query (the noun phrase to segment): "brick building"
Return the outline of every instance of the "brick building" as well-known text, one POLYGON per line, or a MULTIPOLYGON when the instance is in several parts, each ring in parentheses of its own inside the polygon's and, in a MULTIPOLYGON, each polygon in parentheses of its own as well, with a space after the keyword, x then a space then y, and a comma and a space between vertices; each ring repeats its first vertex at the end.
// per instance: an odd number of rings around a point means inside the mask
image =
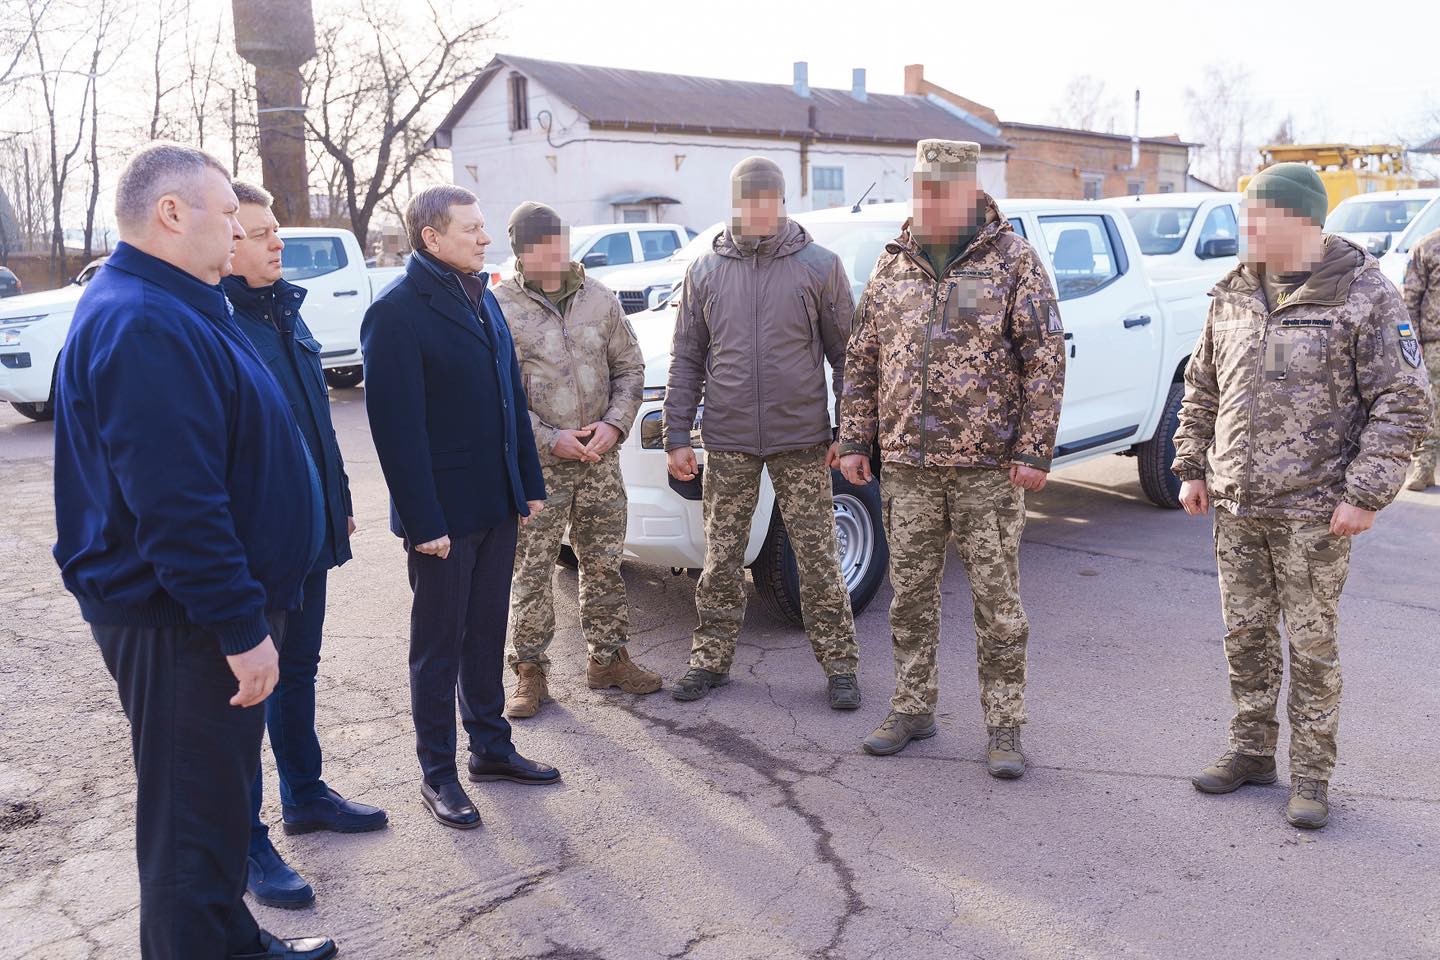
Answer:
POLYGON ((1183 141, 1177 136, 1139 138, 1139 162, 1132 167, 1132 142, 1130 136, 1001 120, 991 108, 954 93, 926 79, 921 63, 905 67, 905 94, 944 101, 975 123, 1008 143, 1006 180, 1009 196, 1070 199, 1096 199, 1142 193, 1179 192, 1189 189, 1190 149, 1199 145, 1183 141))

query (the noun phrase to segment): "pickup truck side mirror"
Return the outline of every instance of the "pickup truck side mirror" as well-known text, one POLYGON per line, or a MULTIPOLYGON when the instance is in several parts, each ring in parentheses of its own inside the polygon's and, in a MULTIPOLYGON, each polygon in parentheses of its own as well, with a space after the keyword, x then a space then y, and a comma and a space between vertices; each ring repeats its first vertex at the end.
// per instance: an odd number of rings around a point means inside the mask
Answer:
POLYGON ((605 267, 608 263, 608 255, 604 252, 592 252, 583 257, 581 262, 584 267, 588 268, 605 267))
POLYGON ((1238 238, 1214 237, 1202 242, 1198 254, 1201 259, 1210 259, 1238 255, 1238 238))
POLYGON ((1387 233, 1381 237, 1372 239, 1368 244, 1369 252, 1373 255, 1378 257, 1384 254, 1388 250, 1391 245, 1392 235, 1387 233))

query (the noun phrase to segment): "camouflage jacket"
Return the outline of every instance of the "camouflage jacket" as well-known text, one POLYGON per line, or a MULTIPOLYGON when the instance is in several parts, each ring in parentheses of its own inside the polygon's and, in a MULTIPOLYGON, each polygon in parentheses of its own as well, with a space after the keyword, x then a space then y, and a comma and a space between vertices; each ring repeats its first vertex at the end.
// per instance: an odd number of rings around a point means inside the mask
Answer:
POLYGON ((637 338, 615 294, 598 280, 584 277, 581 267, 582 284, 569 303, 564 316, 543 296, 524 286, 524 274, 518 273, 494 289, 513 338, 541 464, 551 465, 559 461, 552 451, 559 430, 579 428, 600 420, 619 429, 622 440, 627 436, 640 405, 645 366, 637 338))
POLYGON ((1403 284, 1403 298, 1421 343, 1440 342, 1440 229, 1424 236, 1413 245, 1403 284))
POLYGON ((847 353, 840 433, 841 453, 869 453, 877 436, 882 461, 920 466, 998 467, 1013 462, 1050 469, 1064 386, 1063 332, 1054 290, 1039 257, 987 197, 987 222, 973 242, 939 282, 906 224, 880 257, 862 295, 847 353))
POLYGON ((1325 258, 1308 279, 1272 312, 1267 308, 1255 269, 1242 264, 1215 286, 1206 324, 1187 367, 1173 472, 1184 480, 1205 478, 1212 500, 1236 515, 1326 521, 1340 501, 1377 511, 1397 495, 1414 448, 1426 431, 1429 413, 1428 387, 1418 343, 1399 297, 1373 257, 1340 236, 1326 236, 1325 258))

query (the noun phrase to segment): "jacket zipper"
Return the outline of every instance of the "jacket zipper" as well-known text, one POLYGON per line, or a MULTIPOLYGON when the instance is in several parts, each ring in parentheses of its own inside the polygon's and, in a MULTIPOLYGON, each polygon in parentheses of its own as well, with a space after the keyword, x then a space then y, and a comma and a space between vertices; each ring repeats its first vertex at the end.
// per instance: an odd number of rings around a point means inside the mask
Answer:
POLYGON ((758 264, 760 253, 758 246, 752 259, 753 317, 756 349, 753 349, 757 428, 759 455, 765 456, 766 448, 763 429, 764 420, 762 402, 761 383, 760 316, 759 312, 760 300, 759 295, 758 264))
POLYGON ((1264 384, 1264 372, 1270 327, 1271 314, 1268 308, 1263 315, 1264 321, 1258 359, 1255 366, 1254 381, 1247 414, 1248 420, 1246 434, 1246 467, 1242 493, 1244 502, 1237 506, 1237 515, 1246 516, 1246 504, 1251 503, 1251 490, 1253 479, 1254 453, 1254 429, 1256 408, 1260 391, 1264 384))
POLYGON ((937 277, 932 294, 932 308, 927 318, 922 358, 922 376, 921 380, 922 400, 920 427, 920 466, 924 468, 927 446, 928 399, 929 395, 928 364, 930 355, 931 335, 934 320, 939 301, 940 281, 937 277))

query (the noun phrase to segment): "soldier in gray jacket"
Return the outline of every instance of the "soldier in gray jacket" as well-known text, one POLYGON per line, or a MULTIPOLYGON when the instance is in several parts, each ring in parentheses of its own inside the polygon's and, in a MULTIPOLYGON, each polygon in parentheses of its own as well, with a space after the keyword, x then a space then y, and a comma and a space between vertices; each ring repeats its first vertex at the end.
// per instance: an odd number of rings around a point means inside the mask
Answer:
POLYGON ((704 396, 703 439, 706 461, 703 482, 703 507, 707 545, 705 568, 695 592, 699 623, 693 635, 690 669, 672 691, 677 700, 697 700, 728 681, 745 609, 744 556, 764 468, 768 471, 799 567, 804 622, 814 651, 827 676, 830 705, 839 710, 861 705, 856 676, 857 652, 850 601, 839 566, 831 493, 831 469, 837 461, 824 366, 829 361, 838 398, 854 305, 849 281, 838 256, 814 243, 803 227, 785 218, 783 172, 770 160, 751 156, 737 165, 730 176, 734 211, 731 224, 687 271, 679 305, 664 412, 668 468, 675 480, 691 481, 701 474, 691 442, 698 406, 704 396))

